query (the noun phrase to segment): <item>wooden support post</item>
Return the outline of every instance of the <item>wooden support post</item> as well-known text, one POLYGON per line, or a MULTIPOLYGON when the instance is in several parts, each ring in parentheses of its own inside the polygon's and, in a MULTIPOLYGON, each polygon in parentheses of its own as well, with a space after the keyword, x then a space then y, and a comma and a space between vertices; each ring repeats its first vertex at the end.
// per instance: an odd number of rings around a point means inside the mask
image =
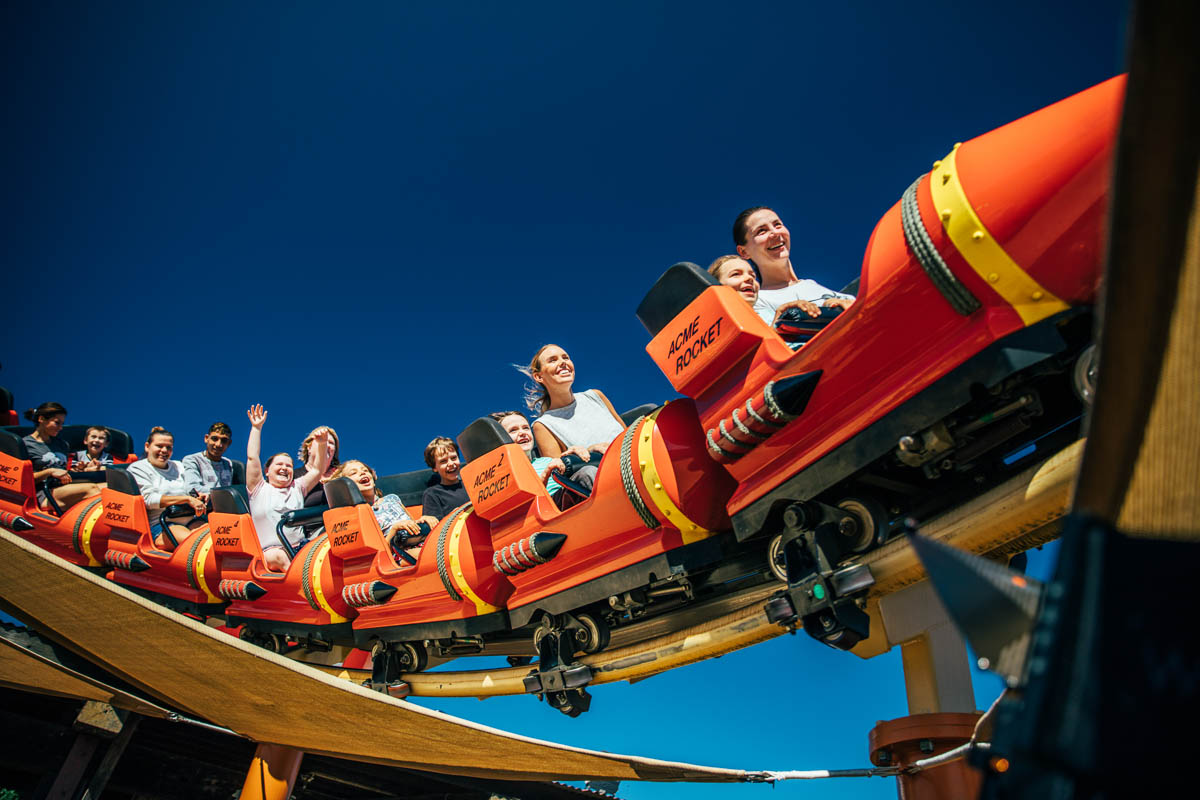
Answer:
POLYGON ((286 800, 290 794, 298 774, 303 755, 303 751, 278 745, 260 743, 257 748, 246 777, 241 794, 241 800, 286 800))
POLYGON ((132 725, 124 723, 128 712, 118 711, 108 704, 96 701, 86 701, 73 723, 78 734, 52 785, 45 796, 49 800, 69 800, 79 794, 79 790, 85 781, 90 781, 83 797, 98 797, 122 752, 136 724, 136 717, 132 725), (91 765, 97 750, 105 747, 105 753, 95 770, 91 765))
POLYGON ((58 774, 46 795, 46 800, 70 800, 77 792, 78 788, 86 778, 87 769, 101 740, 96 736, 80 732, 76 737, 71 749, 59 770, 58 774))
MULTIPOLYGON (((80 800, 99 800, 103 793, 109 779, 134 733, 140 720, 139 716, 129 713, 119 734, 110 743, 94 773, 83 795, 80 800)), ((118 712, 124 716, 128 712, 118 712)))

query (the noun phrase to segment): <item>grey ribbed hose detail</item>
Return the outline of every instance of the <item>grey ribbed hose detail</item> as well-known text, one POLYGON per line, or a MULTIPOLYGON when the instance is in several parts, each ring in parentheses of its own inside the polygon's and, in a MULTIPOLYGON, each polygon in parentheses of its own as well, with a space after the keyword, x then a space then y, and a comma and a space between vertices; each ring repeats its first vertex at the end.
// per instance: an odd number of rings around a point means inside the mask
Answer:
POLYGON ((439 532, 436 551, 436 557, 439 575, 444 586, 450 598, 455 602, 461 602, 462 598, 455 589, 452 581, 449 575, 445 550, 445 546, 449 531, 454 522, 463 511, 471 507, 469 502, 452 512, 443 523, 439 532))
MULTIPOLYGON (((318 611, 322 610, 316 598, 313 586, 312 566, 315 556, 323 541, 328 538, 327 531, 323 532, 314 538, 302 564, 301 581, 302 592, 310 607, 318 611)), ((316 579, 320 581, 320 575, 316 579)))
POLYGON ((89 503, 77 517, 73 527, 73 546, 75 551, 82 555, 88 555, 83 552, 81 540, 80 530, 85 521, 97 504, 102 503, 102 498, 98 497, 89 503))
POLYGON ((640 494, 634 476, 631 453, 633 441, 636 437, 636 432, 645 417, 639 418, 627 428, 622 441, 620 456, 620 468, 622 481, 627 497, 647 529, 657 529, 662 524, 649 510, 640 494))
POLYGON ((965 316, 979 309, 981 305, 977 298, 955 277, 938 252, 927 231, 920 215, 917 198, 917 188, 921 180, 919 176, 902 195, 901 206, 902 228, 906 242, 924 271, 955 311, 965 316))
POLYGON ((195 556, 203 542, 211 536, 211 529, 203 534, 194 538, 189 551, 186 564, 186 572, 189 583, 194 589, 203 591, 197 579, 194 568, 195 556))

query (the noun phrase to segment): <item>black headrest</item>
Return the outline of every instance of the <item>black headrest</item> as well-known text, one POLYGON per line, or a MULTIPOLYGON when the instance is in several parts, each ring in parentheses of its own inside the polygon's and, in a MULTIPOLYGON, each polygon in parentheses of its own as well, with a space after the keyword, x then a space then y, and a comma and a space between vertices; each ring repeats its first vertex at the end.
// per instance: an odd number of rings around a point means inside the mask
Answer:
POLYGON ((405 505, 417 505, 421 503, 424 490, 434 483, 440 481, 433 469, 424 469, 415 471, 379 477, 377 481, 377 490, 380 495, 396 494, 405 505))
POLYGON ((246 482, 246 468, 243 462, 236 460, 232 460, 232 483, 235 485, 239 485, 244 486, 246 482))
POLYGON ((458 445, 465 462, 470 462, 503 445, 513 443, 511 438, 498 422, 490 417, 483 417, 478 419, 462 431, 457 438, 458 445))
POLYGON ((649 414, 659 407, 653 403, 646 403, 633 408, 621 413, 620 416, 626 426, 632 425, 638 418, 649 414))
POLYGON ((668 268, 648 292, 637 308, 636 315, 652 336, 656 335, 699 295, 708 288, 719 283, 716 279, 696 264, 689 262, 680 262, 668 268))
POLYGON ((7 430, 0 430, 0 451, 14 458, 22 460, 31 460, 21 436, 7 430))
POLYGON ((6 388, 0 386, 0 412, 4 411, 13 410, 14 395, 6 388))
POLYGON ((332 508, 360 505, 365 503, 357 484, 345 477, 341 477, 329 481, 324 484, 324 489, 327 505, 332 508))
POLYGON ((105 470, 106 484, 108 488, 127 495, 140 496, 140 491, 134 476, 125 470, 109 468, 105 470))
POLYGON ((233 488, 214 488, 210 495, 213 511, 222 513, 235 514, 250 514, 248 504, 241 491, 233 488))
MULTIPOLYGON (((114 428, 107 428, 109 435, 109 443, 107 448, 111 455, 117 458, 125 458, 133 452, 133 443, 132 438, 127 432, 114 428)), ((84 446, 84 439, 90 425, 65 425, 59 435, 68 443, 72 450, 82 450, 84 446)))

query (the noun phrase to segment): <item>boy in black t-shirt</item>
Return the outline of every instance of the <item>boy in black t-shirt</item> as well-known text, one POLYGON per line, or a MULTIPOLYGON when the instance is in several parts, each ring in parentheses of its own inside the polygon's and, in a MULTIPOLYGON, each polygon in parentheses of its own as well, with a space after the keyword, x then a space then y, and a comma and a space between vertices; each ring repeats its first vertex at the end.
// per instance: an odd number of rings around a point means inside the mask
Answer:
POLYGON ((431 526, 445 517, 454 509, 468 502, 468 495, 462 484, 459 473, 460 461, 457 449, 453 440, 445 437, 437 437, 429 443, 424 452, 425 461, 438 475, 440 482, 426 489, 422 497, 422 520, 429 522, 428 518, 432 518, 431 526))

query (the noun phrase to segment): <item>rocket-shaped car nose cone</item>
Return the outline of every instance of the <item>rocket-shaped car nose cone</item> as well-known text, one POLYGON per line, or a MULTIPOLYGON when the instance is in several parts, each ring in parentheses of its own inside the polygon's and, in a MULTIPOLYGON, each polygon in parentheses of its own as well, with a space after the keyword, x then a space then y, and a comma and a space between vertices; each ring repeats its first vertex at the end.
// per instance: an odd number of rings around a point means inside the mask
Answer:
POLYGON ((547 532, 537 532, 531 539, 531 548, 541 559, 548 560, 554 557, 568 538, 563 534, 547 532))
POLYGON ((918 190, 922 219, 935 246, 964 286, 979 300, 992 306, 1001 300, 1016 310, 1025 326, 1072 306, 1094 301, 1098 271, 1093 267, 1102 257, 1114 145, 1124 97, 1125 77, 1119 76, 954 147, 937 162, 918 190))
POLYGON ((382 581, 377 580, 372 583, 370 590, 370 598, 374 603, 381 604, 385 602, 393 596, 398 588, 382 581))

